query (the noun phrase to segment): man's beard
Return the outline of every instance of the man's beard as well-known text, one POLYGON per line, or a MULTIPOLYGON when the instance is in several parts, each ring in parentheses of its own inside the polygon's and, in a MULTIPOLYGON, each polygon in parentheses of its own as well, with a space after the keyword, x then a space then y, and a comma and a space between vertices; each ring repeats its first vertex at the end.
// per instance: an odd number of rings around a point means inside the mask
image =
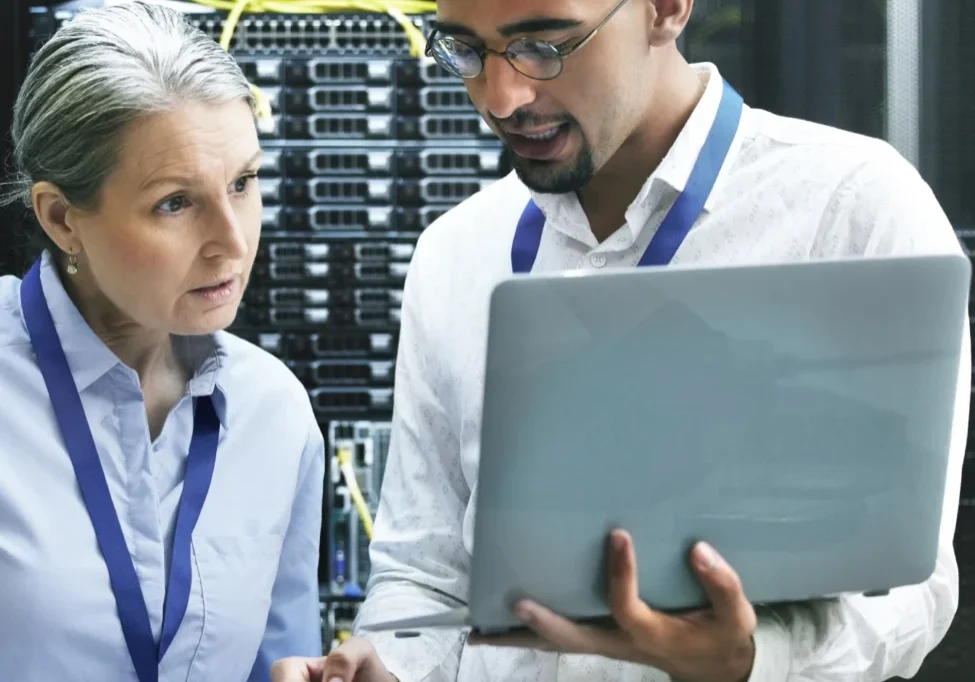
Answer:
POLYGON ((587 142, 583 141, 582 147, 574 160, 560 163, 521 158, 511 152, 512 164, 519 178, 530 190, 545 194, 563 194, 579 191, 590 182, 595 172, 591 150, 587 142))
POLYGON ((489 113, 481 112, 485 119, 492 123, 496 131, 503 130, 507 127, 523 128, 557 124, 567 124, 570 128, 580 132, 581 142, 580 150, 575 158, 566 162, 544 161, 519 157, 509 148, 512 166, 523 183, 530 189, 536 192, 548 194, 560 194, 578 191, 590 182, 595 173, 595 169, 591 147, 572 116, 548 117, 536 116, 530 112, 518 110, 504 122, 489 113))

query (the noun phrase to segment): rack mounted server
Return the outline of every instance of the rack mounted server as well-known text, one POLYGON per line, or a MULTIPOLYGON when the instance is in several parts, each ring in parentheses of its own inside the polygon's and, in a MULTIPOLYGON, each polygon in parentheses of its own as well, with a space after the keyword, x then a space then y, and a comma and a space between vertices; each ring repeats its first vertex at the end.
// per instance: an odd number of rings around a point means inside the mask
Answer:
MULTIPOLYGON (((229 47, 249 81, 261 88, 271 107, 272 121, 259 132, 264 155, 258 181, 263 203, 261 241, 252 276, 233 331, 282 359, 306 387, 332 455, 326 486, 320 570, 326 643, 343 638, 369 576, 368 536, 335 456, 340 446, 353 452, 355 476, 370 515, 376 512, 389 438, 398 333, 404 283, 419 233, 451 208, 509 171, 502 145, 472 106, 463 84, 435 65, 411 57, 405 33, 392 17, 376 14, 289 15, 245 13, 237 24, 229 47)), ((30 19, 37 46, 79 10, 76 2, 68 8, 37 8, 30 19)), ((217 41, 224 27, 224 14, 201 6, 187 15, 191 22, 217 41)), ((429 16, 412 19, 417 27, 425 31, 429 16)))

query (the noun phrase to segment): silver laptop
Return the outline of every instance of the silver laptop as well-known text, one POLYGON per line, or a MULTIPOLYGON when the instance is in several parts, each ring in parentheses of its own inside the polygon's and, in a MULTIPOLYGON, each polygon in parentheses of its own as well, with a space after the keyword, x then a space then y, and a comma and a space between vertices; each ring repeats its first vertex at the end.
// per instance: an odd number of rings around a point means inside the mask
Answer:
POLYGON ((711 268, 671 267, 516 277, 498 285, 491 300, 473 556, 467 605, 454 611, 361 625, 370 631, 465 625, 486 633, 518 627, 510 607, 526 596, 572 619, 585 620, 608 616, 604 558, 608 531, 619 527, 632 533, 638 560, 641 597, 652 607, 672 612, 708 604, 689 565, 688 553, 695 540, 708 540, 737 569, 749 598, 756 603, 788 602, 855 592, 872 593, 926 580, 934 571, 971 268, 962 254, 711 268))

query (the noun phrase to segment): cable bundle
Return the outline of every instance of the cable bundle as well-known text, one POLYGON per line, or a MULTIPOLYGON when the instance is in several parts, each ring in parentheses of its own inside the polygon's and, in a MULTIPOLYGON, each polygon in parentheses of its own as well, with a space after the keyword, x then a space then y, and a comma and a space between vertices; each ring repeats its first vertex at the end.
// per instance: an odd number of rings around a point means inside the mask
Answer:
POLYGON ((353 466, 352 452, 345 448, 340 448, 337 453, 337 457, 341 471, 348 487, 353 503, 359 514, 367 539, 371 540, 373 533, 373 522, 370 511, 358 483, 353 466))
MULTIPOLYGON (((318 14, 337 12, 372 12, 389 14, 402 27, 409 41, 411 57, 422 58, 425 48, 426 38, 411 20, 408 15, 430 14, 436 11, 436 2, 429 0, 194 0, 197 4, 229 12, 219 42, 222 48, 229 51, 231 40, 241 16, 245 11, 251 13, 318 14)), ((271 120, 270 102, 260 89, 251 83, 251 89, 256 99, 258 120, 268 125, 271 120)))

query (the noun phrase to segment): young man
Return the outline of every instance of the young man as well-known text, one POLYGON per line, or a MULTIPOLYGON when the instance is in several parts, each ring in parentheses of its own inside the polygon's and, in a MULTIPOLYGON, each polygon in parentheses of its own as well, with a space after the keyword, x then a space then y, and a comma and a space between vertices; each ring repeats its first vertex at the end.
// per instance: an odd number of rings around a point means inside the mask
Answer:
MULTIPOLYGON (((692 10, 692 0, 440 0, 431 50, 441 64, 465 78, 473 103, 513 152, 516 173, 476 195, 443 217, 420 237, 406 287, 396 383, 394 433, 371 553, 374 572, 360 618, 363 622, 449 609, 466 598, 476 492, 480 414, 488 297, 494 283, 516 272, 638 266, 650 253, 655 263, 728 263, 797 261, 830 257, 960 252, 953 230, 929 188, 889 144, 747 108, 712 65, 688 66, 674 45, 692 10)), ((970 362, 967 326, 937 569, 927 582, 871 598, 856 596, 755 612, 731 567, 699 545, 689 557, 713 604, 709 610, 678 618, 652 612, 637 597, 632 546, 624 533, 614 539, 611 599, 619 631, 578 628, 529 603, 521 612, 536 638, 469 642, 463 631, 433 630, 411 640, 378 633, 352 639, 325 659, 279 661, 275 679, 359 682, 485 680, 666 680, 667 676, 687 682, 877 681, 913 675, 949 627, 957 605, 958 578, 952 543, 968 421, 970 362)))

